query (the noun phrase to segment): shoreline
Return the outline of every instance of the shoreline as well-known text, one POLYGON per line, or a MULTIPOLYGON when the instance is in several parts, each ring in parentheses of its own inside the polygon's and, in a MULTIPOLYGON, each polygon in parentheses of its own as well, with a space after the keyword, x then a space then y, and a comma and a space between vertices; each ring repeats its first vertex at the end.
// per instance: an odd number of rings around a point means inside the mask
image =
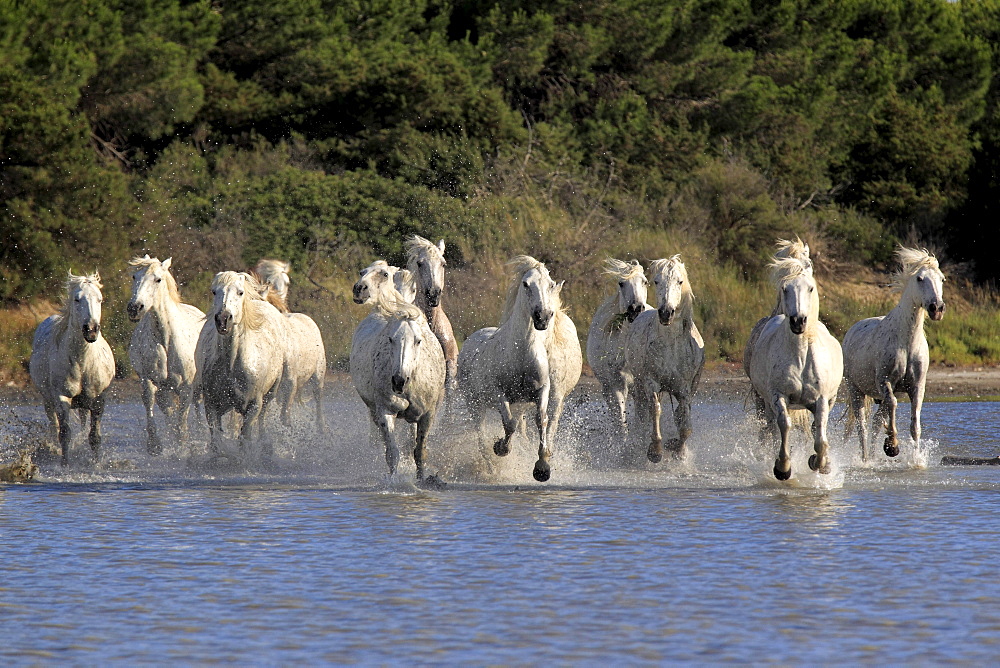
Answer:
MULTIPOLYGON (((932 366, 928 372, 925 401, 974 400, 1000 400, 1000 366, 949 367, 945 366, 932 366)), ((739 363, 720 363, 706 367, 701 376, 696 398, 710 396, 735 400, 743 400, 749 390, 750 384, 739 363)), ((22 404, 40 403, 39 395, 32 386, 9 383, 0 387, 0 404, 22 404)), ((113 403, 139 401, 141 393, 139 383, 135 377, 114 380, 107 399, 113 403)), ((327 371, 325 392, 330 394, 346 391, 354 392, 349 373, 327 371)), ((600 393, 599 382, 586 367, 585 371, 574 393, 600 393)), ((842 384, 838 402, 845 400, 845 390, 842 384)))

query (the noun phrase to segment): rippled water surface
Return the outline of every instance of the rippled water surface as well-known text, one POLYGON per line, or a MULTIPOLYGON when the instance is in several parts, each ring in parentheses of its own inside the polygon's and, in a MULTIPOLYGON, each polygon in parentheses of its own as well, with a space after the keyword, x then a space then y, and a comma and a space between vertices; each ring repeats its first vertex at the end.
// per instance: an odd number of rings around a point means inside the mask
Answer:
MULTIPOLYGON (((783 663, 993 661, 1000 651, 1000 538, 995 514, 1000 505, 1000 467, 941 467, 943 454, 996 456, 1000 405, 993 403, 933 403, 924 407, 926 445, 918 452, 904 439, 902 456, 892 462, 879 452, 867 464, 836 434, 833 473, 824 477, 807 471, 805 437, 796 442, 793 481, 778 484, 770 475, 775 448, 755 445, 756 430, 737 401, 696 405, 692 454, 685 464, 644 465, 638 447, 613 447, 603 429, 603 408, 591 395, 576 396, 567 409, 550 484, 532 482, 530 445, 522 438, 509 458, 499 461, 488 448, 500 427, 489 424, 484 438, 452 414, 440 420, 428 466, 450 484, 442 491, 421 491, 411 486, 412 462, 388 480, 359 403, 345 391, 327 404, 332 436, 316 438, 309 425, 276 432, 274 464, 219 470, 206 465, 203 428, 194 423, 195 453, 173 447, 156 460, 145 455, 142 408, 130 402, 108 408, 105 449, 99 465, 89 464, 80 441, 70 468, 44 463, 40 483, 0 486, 0 627, 5 631, 0 653, 5 662, 138 663, 160 662, 541 663, 768 661, 783 663)), ((37 435, 45 417, 35 405, 5 407, 0 440, 7 454, 37 435)))

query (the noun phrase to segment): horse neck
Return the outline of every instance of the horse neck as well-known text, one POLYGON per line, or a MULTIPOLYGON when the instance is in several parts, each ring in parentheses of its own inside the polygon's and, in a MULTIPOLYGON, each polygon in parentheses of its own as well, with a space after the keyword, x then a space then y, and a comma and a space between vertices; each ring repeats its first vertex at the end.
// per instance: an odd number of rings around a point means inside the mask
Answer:
POLYGON ((550 326, 545 330, 536 330, 533 324, 530 312, 524 302, 523 294, 520 290, 509 318, 502 323, 497 333, 503 339, 511 343, 524 343, 528 349, 534 345, 544 346, 555 326, 555 315, 550 326))
POLYGON ((897 305, 885 318, 896 335, 896 341, 912 342, 916 338, 922 335, 926 314, 920 295, 914 286, 912 277, 903 292, 897 305))
POLYGON ((159 290, 156 300, 148 310, 146 315, 154 325, 158 335, 165 343, 171 338, 180 314, 180 305, 171 298, 167 289, 159 290))

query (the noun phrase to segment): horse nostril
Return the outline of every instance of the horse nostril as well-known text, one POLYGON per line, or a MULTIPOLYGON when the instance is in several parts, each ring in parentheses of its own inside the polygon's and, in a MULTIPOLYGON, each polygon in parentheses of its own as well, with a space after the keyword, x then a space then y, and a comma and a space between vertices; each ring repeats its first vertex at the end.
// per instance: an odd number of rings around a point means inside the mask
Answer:
POLYGON ((403 391, 405 384, 406 380, 400 375, 394 374, 391 379, 392 384, 394 392, 398 393, 403 391))

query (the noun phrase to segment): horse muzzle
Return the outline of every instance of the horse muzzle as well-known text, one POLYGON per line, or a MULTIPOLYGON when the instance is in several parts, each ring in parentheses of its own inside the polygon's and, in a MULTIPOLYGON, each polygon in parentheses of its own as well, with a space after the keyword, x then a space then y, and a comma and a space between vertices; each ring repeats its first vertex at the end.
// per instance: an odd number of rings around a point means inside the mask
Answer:
POLYGON ((642 313, 644 309, 642 305, 638 304, 632 304, 626 309, 625 314, 627 320, 631 323, 642 313))
POLYGON ((540 311, 536 311, 532 313, 532 322, 535 329, 541 331, 548 329, 548 328, 553 316, 553 312, 549 311, 544 312, 540 311))
POLYGON ((407 379, 402 376, 403 375, 395 374, 391 377, 391 383, 393 392, 397 394, 401 394, 404 390, 406 383, 407 379))
POLYGON ((930 304, 927 308, 929 314, 932 320, 939 321, 943 319, 944 313, 947 305, 943 302, 934 303, 930 304))
POLYGON ((806 316, 789 316, 789 326, 792 333, 798 335, 802 334, 805 330, 806 326, 807 318, 806 316))
POLYGON ((676 311, 672 308, 661 308, 657 310, 658 314, 658 318, 661 325, 668 326, 672 324, 676 311))
POLYGON ((428 306, 432 308, 439 306, 441 298, 442 293, 441 289, 432 289, 430 290, 425 290, 425 299, 428 306))
POLYGON ((221 312, 216 314, 214 319, 216 328, 219 334, 223 335, 228 334, 232 323, 232 315, 227 312, 221 312))
POLYGON ((143 306, 137 303, 130 301, 126 307, 127 314, 130 320, 134 322, 139 321, 144 310, 143 306))
POLYGON ((88 343, 92 343, 97 340, 100 333, 100 323, 87 323, 82 326, 83 337, 88 343))
POLYGON ((359 304, 364 304, 366 300, 363 296, 364 287, 356 283, 353 287, 353 299, 354 303, 359 304))

